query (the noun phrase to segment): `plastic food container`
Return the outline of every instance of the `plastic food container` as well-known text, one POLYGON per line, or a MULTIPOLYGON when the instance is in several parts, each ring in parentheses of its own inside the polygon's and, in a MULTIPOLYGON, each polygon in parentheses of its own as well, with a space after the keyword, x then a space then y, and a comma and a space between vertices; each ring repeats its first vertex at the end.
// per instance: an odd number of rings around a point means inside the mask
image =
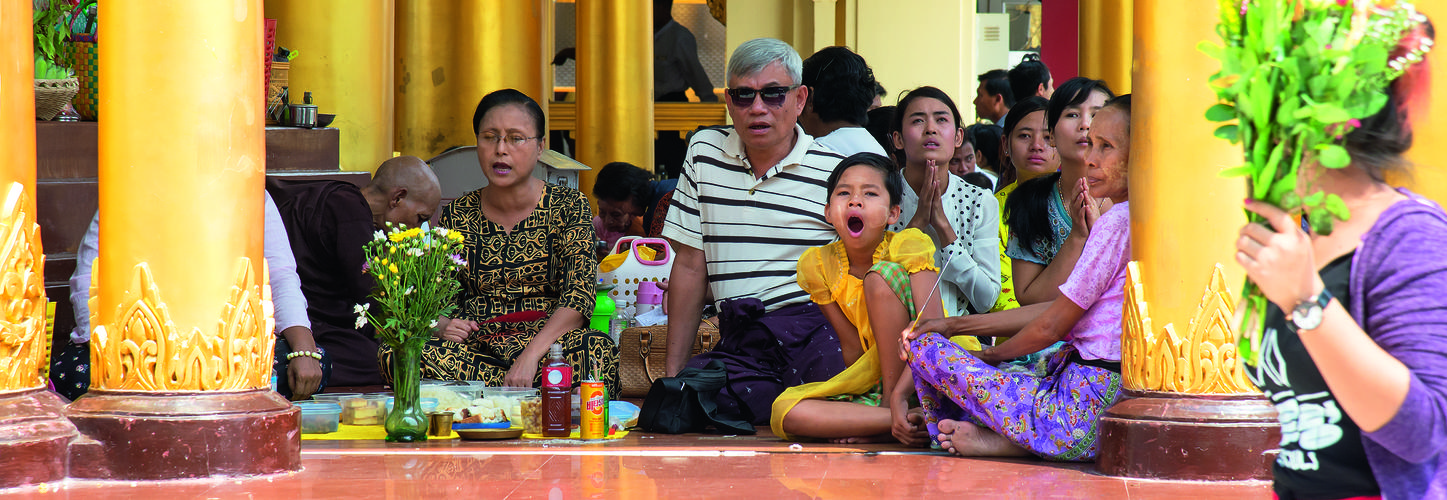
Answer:
POLYGON ((328 394, 314 394, 311 399, 315 402, 337 404, 340 408, 343 399, 347 399, 358 396, 358 394, 348 393, 330 393, 328 394))
POLYGON ((522 401, 530 397, 540 397, 540 389, 529 387, 488 387, 482 389, 483 397, 494 401, 495 406, 502 408, 513 427, 525 428, 525 419, 523 415, 522 401))
POLYGON ((450 381, 428 380, 422 382, 419 393, 422 398, 433 398, 439 400, 439 408, 453 410, 464 408, 471 405, 471 402, 479 398, 482 389, 487 383, 478 381, 450 381))
POLYGON ((387 399, 383 396, 367 395, 352 395, 341 400, 341 422, 348 425, 383 425, 386 415, 385 403, 387 399))
POLYGON ((293 404, 302 411, 301 420, 301 433, 306 434, 322 434, 335 432, 338 430, 339 416, 342 412, 342 408, 334 403, 307 402, 303 401, 293 404))
POLYGON ((521 426, 526 434, 539 435, 542 433, 541 397, 535 395, 525 397, 521 399, 520 404, 521 422, 514 421, 512 426, 516 427, 521 426))
POLYGON ((452 381, 444 385, 446 388, 469 400, 477 399, 481 397, 484 389, 486 388, 486 382, 478 381, 452 381))

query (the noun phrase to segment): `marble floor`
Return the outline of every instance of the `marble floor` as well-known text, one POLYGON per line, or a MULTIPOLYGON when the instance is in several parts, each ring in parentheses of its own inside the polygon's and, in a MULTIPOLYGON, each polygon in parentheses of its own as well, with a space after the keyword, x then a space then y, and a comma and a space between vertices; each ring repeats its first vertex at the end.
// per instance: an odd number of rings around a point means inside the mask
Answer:
POLYGON ((1096 475, 1089 464, 1064 464, 1024 459, 969 459, 887 445, 794 444, 776 439, 764 427, 758 436, 652 435, 635 432, 621 439, 600 443, 573 441, 432 441, 419 445, 401 445, 372 441, 303 441, 303 471, 255 478, 129 482, 73 481, 0 491, 3 498, 154 499, 466 498, 471 499, 532 498, 564 499, 579 498, 744 498, 748 499, 805 498, 1036 498, 1105 499, 1271 498, 1268 482, 1223 483, 1127 480, 1096 475))

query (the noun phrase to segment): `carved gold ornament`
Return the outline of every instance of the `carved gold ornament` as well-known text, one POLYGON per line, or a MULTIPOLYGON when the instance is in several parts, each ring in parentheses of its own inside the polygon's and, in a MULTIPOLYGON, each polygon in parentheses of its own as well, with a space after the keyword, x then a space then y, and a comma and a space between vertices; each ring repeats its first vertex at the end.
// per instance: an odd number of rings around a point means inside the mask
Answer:
POLYGON ((1122 351, 1123 383, 1128 390, 1173 392, 1195 394, 1239 394, 1260 392, 1247 379, 1238 358, 1233 327, 1235 300, 1226 281, 1223 266, 1217 264, 1196 312, 1190 320, 1183 336, 1177 334, 1172 324, 1167 324, 1158 331, 1153 330, 1141 280, 1138 262, 1129 262, 1121 345, 1122 351))
POLYGON ((92 335, 91 359, 92 387, 111 390, 156 391, 211 391, 242 390, 269 387, 274 343, 272 305, 264 261, 260 281, 255 275, 249 258, 243 257, 239 261, 236 281, 212 332, 204 332, 199 326, 185 333, 173 323, 147 263, 136 264, 132 282, 119 302, 112 323, 101 323, 99 313, 99 258, 93 267, 90 301, 92 335))
POLYGON ((12 183, 7 192, 3 206, 0 210, 0 304, 4 304, 0 316, 0 392, 45 387, 51 341, 46 333, 46 298, 44 294, 42 273, 44 257, 39 235, 39 227, 25 210, 27 200, 24 184, 12 183))

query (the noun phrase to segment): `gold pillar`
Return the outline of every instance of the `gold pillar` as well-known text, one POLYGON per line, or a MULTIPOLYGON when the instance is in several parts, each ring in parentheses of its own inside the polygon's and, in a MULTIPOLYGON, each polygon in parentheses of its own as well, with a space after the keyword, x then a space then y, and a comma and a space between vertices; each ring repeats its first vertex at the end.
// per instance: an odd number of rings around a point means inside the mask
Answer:
MULTIPOLYGON (((1194 369, 1204 364, 1235 373, 1235 356, 1202 361, 1196 344, 1187 340, 1198 332, 1206 336, 1225 335, 1211 343, 1225 349, 1235 349, 1229 310, 1223 321, 1211 312, 1200 313, 1209 303, 1230 309, 1235 303, 1203 292, 1216 281, 1216 291, 1229 294, 1239 287, 1244 276, 1234 261, 1233 239, 1245 221, 1241 208, 1246 191, 1242 180, 1219 177, 1219 170, 1242 163, 1241 147, 1212 136, 1215 124, 1204 119, 1204 111, 1217 100, 1206 80, 1219 64, 1195 48, 1199 40, 1218 40, 1214 30, 1218 17, 1215 3, 1160 0, 1136 0, 1134 23, 1136 68, 1132 76, 1140 92, 1133 95, 1130 189, 1132 224, 1132 258, 1139 263, 1138 283, 1143 290, 1132 293, 1149 305, 1149 310, 1127 315, 1126 324, 1145 319, 1144 339, 1133 339, 1129 326, 1122 342, 1127 374, 1140 367, 1141 355, 1159 367, 1178 358, 1194 369), (1173 344, 1176 333, 1184 343, 1177 350, 1163 349, 1162 344, 1173 344), (1127 344, 1140 348, 1140 357, 1133 354, 1127 344), (1223 275, 1215 278, 1218 263, 1224 266, 1223 275), (1225 333, 1210 331, 1213 326, 1225 327, 1225 333), (1169 323, 1174 334, 1164 333, 1169 323)), ((1142 380, 1125 381, 1127 388, 1192 392, 1251 392, 1251 386, 1230 385, 1215 391, 1187 391, 1194 384, 1177 382, 1177 386, 1141 387, 1142 380)))
POLYGON ((350 171, 373 171, 383 161, 391 157, 394 138, 394 49, 394 0, 265 0, 266 16, 278 19, 276 39, 278 45, 300 51, 290 68, 289 78, 290 102, 301 103, 305 92, 311 92, 320 113, 337 114, 336 121, 331 126, 339 129, 341 135, 340 168, 350 171))
POLYGON ((476 145, 476 139, 472 129, 472 116, 480 99, 489 92, 514 87, 536 100, 546 112, 552 86, 551 68, 552 50, 552 0, 496 0, 453 2, 426 0, 397 0, 396 47, 396 149, 403 154, 428 159, 451 147, 476 145))
MULTIPOLYGON (((1117 94, 1131 93, 1132 85, 1132 44, 1133 6, 1131 1, 1115 0, 1079 0, 1079 74, 1089 78, 1105 80, 1117 94)), ((1201 2, 1206 6, 1211 6, 1210 2, 1201 2)))
POLYGON ((0 186, 4 196, 0 210, 0 274, 6 284, 0 291, 0 299, 8 305, 0 318, 7 325, 0 337, 0 393, 45 387, 50 349, 49 338, 46 333, 46 304, 43 286, 43 255, 35 213, 36 148, 32 19, 31 0, 0 0, 0 60, 8 62, 0 65, 0 186))
POLYGON ((239 0, 225 3, 184 0, 156 0, 149 2, 119 2, 104 4, 99 19, 107 40, 99 49, 101 94, 120 97, 100 102, 99 165, 100 248, 91 288, 92 388, 113 391, 175 392, 184 391, 239 391, 269 387, 273 340, 270 295, 262 249, 264 150, 264 105, 262 89, 262 0, 239 0), (185 120, 157 119, 157 109, 185 110, 185 120))
MULTIPOLYGON (((1407 185, 1416 192, 1441 204, 1447 204, 1447 161, 1443 161, 1441 153, 1443 144, 1447 144, 1447 54, 1442 51, 1443 44, 1439 43, 1427 56, 1431 71, 1430 80, 1432 88, 1425 90, 1430 97, 1427 103, 1415 103, 1411 115, 1414 137, 1414 144, 1407 156, 1413 167, 1412 174, 1396 183, 1407 185)), ((1447 0, 1417 0, 1415 7, 1439 25, 1447 19, 1447 0)))
POLYGON ((1276 410, 1247 379, 1236 352, 1233 292, 1241 286, 1242 273, 1233 260, 1233 240, 1244 221, 1240 202, 1246 194, 1242 180, 1220 178, 1219 170, 1242 163, 1241 148, 1212 136, 1216 125, 1204 119, 1204 111, 1216 101, 1207 79, 1219 65, 1195 48, 1201 40, 1217 40, 1214 30, 1218 17, 1215 3, 1168 0, 1134 0, 1134 57, 1131 142, 1129 166, 1132 259, 1127 268, 1121 342, 1123 397, 1100 416, 1097 469, 1105 475, 1172 480, 1258 480, 1271 478, 1271 449, 1276 448, 1281 436, 1276 410))
MULTIPOLYGON (((653 112, 653 84, 652 7, 649 2, 624 2, 608 0, 578 0, 576 4, 577 28, 577 160, 595 169, 614 161, 629 162, 651 171, 655 169, 653 145, 655 130, 653 112)), ((590 194, 597 174, 595 170, 580 174, 580 190, 590 194)))

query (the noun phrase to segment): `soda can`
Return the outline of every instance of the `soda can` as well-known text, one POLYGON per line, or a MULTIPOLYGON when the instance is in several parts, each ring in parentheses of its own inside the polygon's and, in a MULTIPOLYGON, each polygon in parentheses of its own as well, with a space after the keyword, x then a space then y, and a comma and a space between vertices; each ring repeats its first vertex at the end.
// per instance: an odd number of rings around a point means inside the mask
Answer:
POLYGON ((580 431, 579 438, 584 439, 604 439, 607 433, 608 421, 607 409, 608 401, 605 384, 601 381, 591 380, 584 380, 581 385, 580 402, 580 431))

